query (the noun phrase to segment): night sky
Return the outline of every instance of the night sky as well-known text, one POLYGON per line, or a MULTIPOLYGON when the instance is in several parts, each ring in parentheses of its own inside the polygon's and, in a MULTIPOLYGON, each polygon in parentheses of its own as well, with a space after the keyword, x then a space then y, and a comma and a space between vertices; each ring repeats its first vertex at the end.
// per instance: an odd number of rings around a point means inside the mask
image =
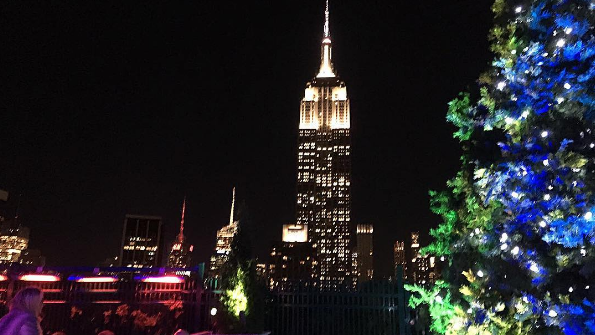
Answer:
MULTIPOLYGON (((256 253, 264 257, 272 242, 281 238, 281 225, 295 221, 296 154, 299 107, 305 85, 318 71, 324 1, 95 1, 12 1, 0 5, 0 189, 8 189, 13 197, 22 192, 21 220, 31 231, 31 248, 40 248, 50 265, 94 265, 118 252, 125 213, 163 215, 168 243, 177 232, 182 198, 187 195, 186 234, 195 247, 194 260, 206 262, 214 247, 216 230, 228 222, 232 186, 237 186, 238 201, 244 201, 257 231, 256 253)), ((375 258, 377 275, 391 274, 392 244, 397 239, 406 239, 411 230, 426 232, 440 220, 429 211, 428 189, 442 189, 459 168, 460 149, 445 118, 448 102, 459 92, 474 87, 476 79, 492 59, 486 37, 491 24, 490 0, 411 1, 331 0, 331 31, 335 69, 346 83, 351 101, 352 133, 352 221, 375 224, 375 258)))

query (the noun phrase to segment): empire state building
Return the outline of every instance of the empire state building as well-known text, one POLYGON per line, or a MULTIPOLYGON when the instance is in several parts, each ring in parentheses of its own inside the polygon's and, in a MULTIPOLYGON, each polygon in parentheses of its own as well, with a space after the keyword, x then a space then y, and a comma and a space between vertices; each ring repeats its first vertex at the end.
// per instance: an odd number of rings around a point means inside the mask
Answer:
POLYGON ((355 276, 350 246, 351 242, 351 205, 350 106, 345 83, 341 81, 335 72, 332 61, 332 45, 329 27, 329 9, 327 0, 325 13, 324 34, 321 45, 321 59, 319 72, 306 86, 300 109, 298 152, 297 203, 297 225, 307 225, 309 242, 315 247, 318 263, 315 276, 322 290, 353 289, 355 276))

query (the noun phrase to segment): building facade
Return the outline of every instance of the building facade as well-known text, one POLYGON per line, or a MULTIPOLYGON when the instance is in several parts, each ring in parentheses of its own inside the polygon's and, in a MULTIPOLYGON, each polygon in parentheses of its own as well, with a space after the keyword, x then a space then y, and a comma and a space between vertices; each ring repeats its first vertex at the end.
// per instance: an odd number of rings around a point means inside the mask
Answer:
POLYGON ((8 220, 3 222, 0 231, 0 263, 18 263, 23 251, 28 248, 29 238, 29 228, 20 225, 17 218, 13 220, 8 220))
POLYGON ((271 290, 288 292, 319 287, 315 274, 318 263, 316 259, 316 252, 312 245, 308 240, 307 230, 307 226, 303 226, 291 224, 283 225, 283 237, 282 242, 273 246, 267 272, 269 285, 271 290))
POLYGON ((31 266, 41 267, 45 266, 46 259, 45 258, 41 253, 41 251, 37 249, 27 249, 23 250, 19 259, 19 264, 31 266))
POLYGON ((136 268, 143 268, 148 267, 161 266, 161 256, 163 246, 162 225, 162 218, 156 216, 126 215, 124 223, 121 252, 119 260, 121 266, 136 268))
POLYGON ((356 230, 357 245, 356 249, 357 255, 357 264, 358 286, 365 282, 373 279, 373 225, 369 224, 358 224, 356 230))
POLYGON ((407 260, 405 250, 405 242, 403 241, 396 241, 394 245, 394 264, 395 274, 396 276, 398 266, 402 266, 402 271, 403 279, 407 279, 408 278, 407 273, 407 260))
POLYGON ((325 13, 324 34, 321 47, 321 62, 319 71, 315 78, 306 84, 305 93, 300 106, 300 113, 297 170, 297 215, 296 224, 307 225, 309 240, 316 249, 319 264, 316 275, 320 281, 321 290, 334 290, 354 287, 355 279, 351 249, 351 169, 350 106, 345 83, 341 81, 335 73, 331 59, 332 49, 329 27, 328 1, 325 13))
POLYGON ((184 223, 186 204, 186 199, 184 198, 181 217, 180 230, 171 248, 168 258, 168 266, 176 268, 185 268, 190 266, 191 256, 194 246, 186 242, 186 239, 184 235, 184 223))
POLYGON ((225 226, 217 231, 217 237, 215 249, 215 252, 211 258, 209 270, 211 277, 220 278, 220 271, 222 267, 228 259, 232 249, 232 243, 238 229, 238 221, 235 220, 235 188, 233 188, 232 195, 231 211, 228 225, 225 226))
POLYGON ((427 255, 423 255, 420 253, 419 232, 411 232, 411 251, 412 255, 411 266, 411 277, 410 279, 412 283, 422 286, 427 286, 434 283, 436 279, 436 260, 434 256, 427 255))

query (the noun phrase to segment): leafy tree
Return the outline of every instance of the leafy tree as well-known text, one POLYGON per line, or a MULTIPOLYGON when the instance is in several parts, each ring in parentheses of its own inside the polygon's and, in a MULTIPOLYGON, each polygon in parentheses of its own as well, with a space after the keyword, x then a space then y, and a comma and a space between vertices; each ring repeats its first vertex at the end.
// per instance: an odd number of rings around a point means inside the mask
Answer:
POLYGON ((224 310, 218 314, 217 323, 220 332, 228 333, 262 332, 264 326, 264 300, 266 292, 266 286, 258 277, 256 273, 256 263, 252 253, 250 232, 251 221, 243 205, 238 212, 238 229, 232 242, 232 249, 229 259, 224 265, 222 271, 222 295, 221 300, 224 310))

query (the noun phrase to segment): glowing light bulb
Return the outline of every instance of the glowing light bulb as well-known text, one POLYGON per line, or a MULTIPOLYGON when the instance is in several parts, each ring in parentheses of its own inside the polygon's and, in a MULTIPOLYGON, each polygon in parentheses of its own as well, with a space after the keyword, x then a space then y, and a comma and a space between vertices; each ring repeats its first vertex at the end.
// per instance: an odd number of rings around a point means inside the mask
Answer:
POLYGON ((515 8, 515 13, 520 13, 522 11, 522 7, 520 6, 519 6, 515 8))
POLYGON ((536 263, 532 262, 530 268, 531 271, 537 273, 539 272, 539 269, 536 263))
POLYGON ((563 47, 565 44, 565 39, 560 39, 556 42, 556 46, 559 47, 563 47))
POLYGON ((519 196, 520 195, 516 192, 514 190, 511 194, 514 198, 518 198, 519 196))
POLYGON ((527 118, 529 114, 529 112, 530 111, 526 110, 520 115, 524 118, 527 118))
POLYGON ((508 238, 508 237, 507 233, 504 233, 501 235, 500 242, 505 242, 508 238))
POLYGON ((571 293, 572 293, 574 289, 572 288, 574 287, 569 287, 568 291, 571 293))
POLYGON ((499 82, 497 85, 497 89, 502 91, 506 85, 506 83, 502 81, 503 82, 499 82))
POLYGON ((558 103, 559 104, 565 101, 566 100, 562 97, 557 98, 556 100, 558 103))
POLYGON ((585 213, 584 218, 587 220, 591 220, 593 216, 592 212, 588 211, 590 212, 585 213))
POLYGON ((583 248, 581 248, 580 252, 582 257, 586 256, 586 250, 583 248))
POLYGON ((512 254, 514 255, 518 255, 518 254, 520 250, 518 246, 515 246, 511 251, 512 254))
POLYGON ((517 51, 516 50, 512 50, 511 53, 512 54, 514 55, 514 53, 515 55, 517 51))
POLYGON ((591 143, 589 146, 590 148, 594 148, 595 147, 595 143, 591 143))
POLYGON ((484 274, 480 269, 477 273, 477 276, 481 278, 482 276, 483 278, 484 274))
POLYGON ((545 194, 547 195, 544 195, 543 199, 547 201, 548 201, 552 198, 551 197, 549 194, 545 194))
POLYGON ((572 86, 568 83, 565 83, 564 86, 565 89, 570 89, 571 87, 572 86))
POLYGON ((440 303, 444 302, 443 301, 442 297, 438 295, 438 297, 437 295, 435 299, 436 301, 436 302, 440 303))
POLYGON ((468 314, 471 314, 472 313, 472 309, 470 307, 467 311, 468 314))
POLYGON ((514 119, 510 117, 506 117, 505 119, 505 123, 509 125, 510 124, 511 124, 515 121, 514 119))
POLYGON ((477 234, 479 234, 480 233, 480 229, 479 228, 475 228, 474 232, 477 234))
POLYGON ((551 309, 548 313, 549 316, 552 317, 556 317, 558 315, 556 311, 552 310, 551 309))
POLYGON ((539 226, 543 228, 547 227, 546 226, 546 222, 545 221, 541 221, 540 223, 539 221, 539 226))
POLYGON ((567 34, 568 34, 572 33, 573 29, 570 27, 567 28, 563 31, 567 34))
POLYGON ((588 289, 586 290, 590 289, 590 287, 588 284, 586 287, 585 285, 585 289, 588 289))
POLYGON ((508 248, 508 245, 505 243, 501 245, 500 249, 504 251, 505 250, 508 248))
POLYGON ((544 138, 548 136, 549 135, 548 131, 542 131, 541 133, 541 137, 544 138))
POLYGON ((543 161, 543 165, 545 166, 549 166, 549 161, 550 160, 546 159, 544 160, 543 161))

